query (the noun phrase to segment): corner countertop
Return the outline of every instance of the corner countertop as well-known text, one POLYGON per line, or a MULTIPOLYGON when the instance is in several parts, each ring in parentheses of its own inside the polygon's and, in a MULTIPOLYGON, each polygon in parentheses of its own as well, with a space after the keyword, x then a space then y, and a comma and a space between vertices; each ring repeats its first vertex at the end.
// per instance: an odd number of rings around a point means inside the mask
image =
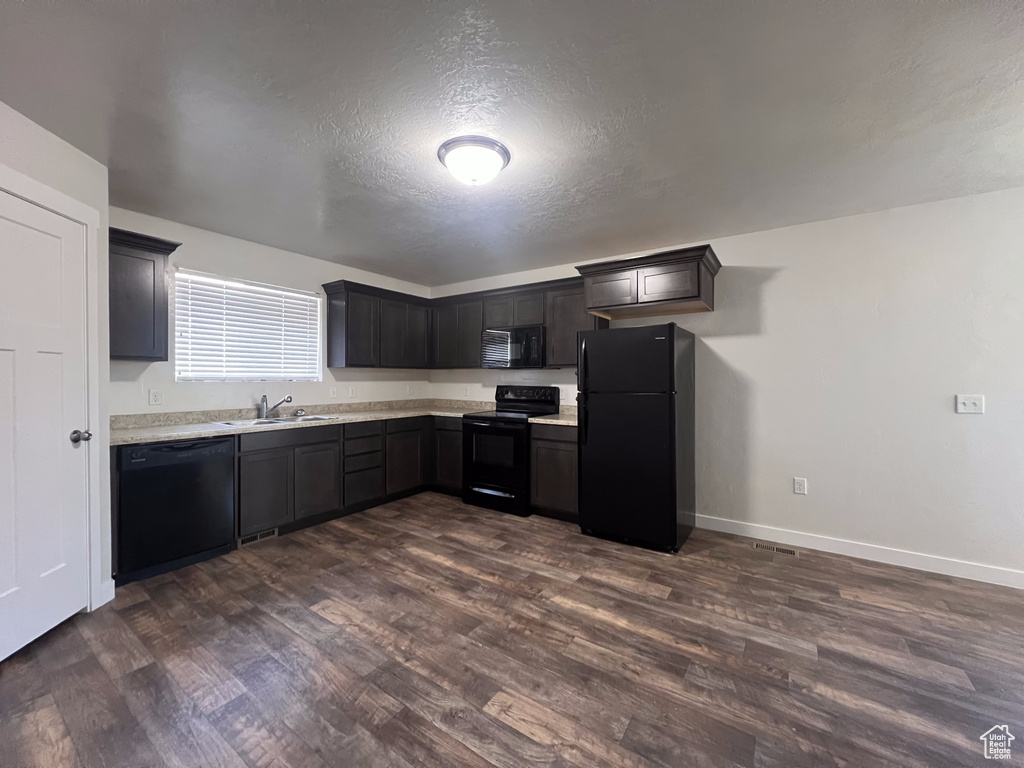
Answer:
POLYGON ((110 435, 110 446, 147 443, 173 440, 185 440, 229 436, 239 434, 332 425, 336 424, 427 416, 463 417, 461 412, 430 409, 416 410, 400 410, 353 412, 334 414, 324 414, 327 418, 316 421, 245 426, 216 423, 203 423, 112 429, 110 435))
POLYGON ((533 417, 528 420, 533 424, 540 424, 562 426, 573 427, 577 427, 577 416, 575 413, 571 414, 567 413, 561 413, 550 415, 533 417))

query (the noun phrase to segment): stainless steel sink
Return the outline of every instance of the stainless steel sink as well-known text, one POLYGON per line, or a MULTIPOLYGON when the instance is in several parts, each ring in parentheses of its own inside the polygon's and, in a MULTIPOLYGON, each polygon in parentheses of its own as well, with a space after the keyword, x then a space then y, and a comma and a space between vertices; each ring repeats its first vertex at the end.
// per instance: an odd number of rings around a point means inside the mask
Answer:
POLYGON ((329 420, 330 416, 316 415, 306 415, 302 416, 284 417, 274 419, 272 420, 278 423, 292 423, 311 422, 329 420))
POLYGON ((269 418, 271 419, 249 419, 229 421, 217 422, 221 424, 234 427, 245 427, 269 425, 279 423, 278 419, 269 418))

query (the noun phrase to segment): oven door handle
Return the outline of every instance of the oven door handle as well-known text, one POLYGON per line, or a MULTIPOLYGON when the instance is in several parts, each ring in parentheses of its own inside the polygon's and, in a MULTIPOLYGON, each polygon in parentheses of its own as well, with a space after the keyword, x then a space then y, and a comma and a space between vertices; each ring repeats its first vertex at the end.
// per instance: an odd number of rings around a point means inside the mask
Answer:
POLYGON ((525 425, 520 424, 508 425, 488 422, 466 421, 465 424, 471 426, 484 427, 490 429, 495 429, 517 431, 525 430, 525 425))

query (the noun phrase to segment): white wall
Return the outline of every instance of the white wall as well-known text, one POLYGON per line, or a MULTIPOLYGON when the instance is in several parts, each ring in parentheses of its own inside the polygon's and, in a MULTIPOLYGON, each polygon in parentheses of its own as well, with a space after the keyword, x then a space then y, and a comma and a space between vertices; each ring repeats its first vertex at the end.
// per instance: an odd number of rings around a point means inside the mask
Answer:
MULTIPOLYGON (((128 414, 244 408, 253 406, 264 392, 274 401, 287 394, 293 395, 292 409, 303 404, 357 402, 429 397, 429 372, 324 368, 324 380, 320 382, 231 383, 227 382, 175 382, 173 364, 173 327, 170 334, 171 361, 154 363, 115 360, 110 363, 110 392, 111 414, 128 414), (151 388, 162 393, 163 405, 150 407, 148 393, 151 388), (355 397, 349 397, 349 387, 355 387, 355 397)), ((349 279, 415 295, 428 296, 429 288, 309 257, 114 207, 110 209, 111 226, 183 243, 170 257, 170 270, 177 266, 309 291, 320 291, 323 283, 341 279, 349 279)))
MULTIPOLYGON (((107 383, 109 354, 107 261, 108 181, 107 168, 4 104, 0 101, 0 163, 96 210, 99 214, 99 229, 97 234, 95 270, 87 274, 87 281, 95 289, 96 307, 89 307, 96 326, 97 344, 89 359, 90 379, 97 381, 99 405, 98 420, 88 425, 94 436, 90 458, 97 468, 93 478, 109 479, 109 416, 107 383)), ((100 551, 94 554, 91 578, 95 584, 100 579, 107 597, 113 597, 111 571, 110 490, 108 481, 101 481, 94 491, 99 525, 100 551)), ((94 600, 101 597, 94 593, 94 600)))
MULTIPOLYGON (((1024 586, 1024 317, 1024 188, 715 240, 712 244, 724 265, 716 284, 716 312, 632 321, 639 325, 671 320, 697 334, 697 435, 699 524, 782 541, 1024 586), (954 414, 954 393, 985 393, 987 410, 983 417, 954 414), (792 494, 792 476, 809 478, 809 496, 792 494)), ((568 265, 433 289, 434 296, 576 275, 568 265)))

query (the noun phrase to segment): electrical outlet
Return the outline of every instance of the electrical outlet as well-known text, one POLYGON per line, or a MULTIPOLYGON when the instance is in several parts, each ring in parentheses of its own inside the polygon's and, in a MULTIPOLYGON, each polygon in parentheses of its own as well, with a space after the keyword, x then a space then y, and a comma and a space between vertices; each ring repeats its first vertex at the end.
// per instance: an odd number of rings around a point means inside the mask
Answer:
POLYGON ((795 477, 793 479, 793 493, 800 495, 807 495, 808 491, 807 478, 795 477))
POLYGON ((406 395, 411 397, 412 393, 412 386, 411 384, 407 384, 406 391, 406 395))
POLYGON ((335 386, 331 386, 329 390, 329 394, 331 398, 337 398, 338 394, 338 388, 335 386))
POLYGON ((152 389, 148 389, 148 399, 149 405, 158 406, 162 405, 163 401, 162 396, 162 392, 158 390, 152 389))
POLYGON ((985 410, 985 399, 984 395, 967 395, 961 394, 956 396, 956 413, 961 414, 984 414, 985 410))
POLYGON ((356 393, 356 387, 352 386, 351 385, 348 389, 348 397, 350 398, 354 398, 357 396, 356 393))
POLYGON ((469 397, 469 387, 467 386, 463 386, 462 391, 462 395, 465 399, 469 397))

